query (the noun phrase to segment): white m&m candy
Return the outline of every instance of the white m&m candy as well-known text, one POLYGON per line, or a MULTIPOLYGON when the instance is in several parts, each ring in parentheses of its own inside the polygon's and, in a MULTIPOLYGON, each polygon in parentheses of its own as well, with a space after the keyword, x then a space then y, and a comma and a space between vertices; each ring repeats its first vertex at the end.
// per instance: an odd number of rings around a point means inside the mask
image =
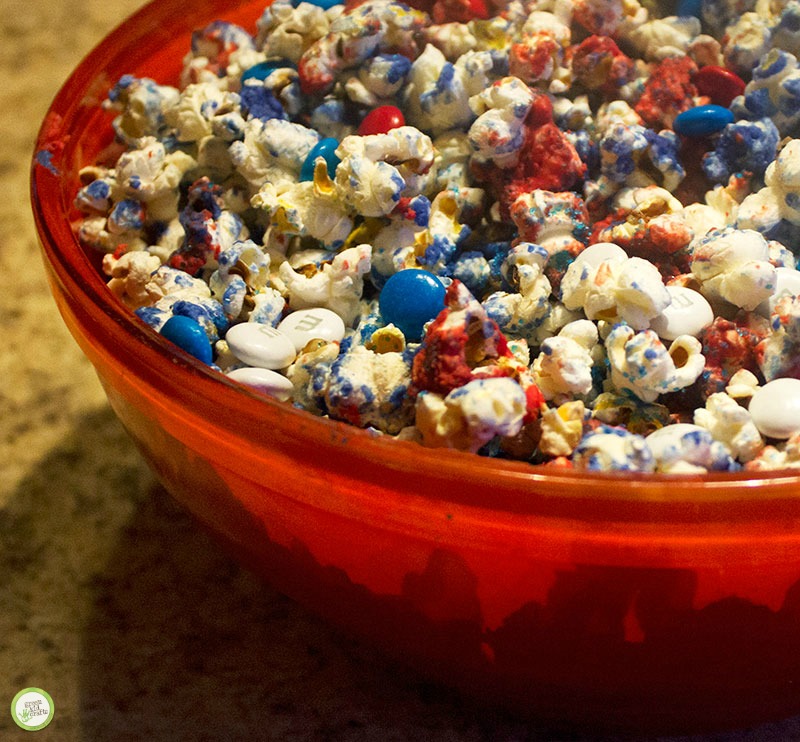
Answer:
POLYGON ((703 329, 711 325, 714 320, 714 313, 709 303, 703 295, 696 291, 682 286, 666 286, 671 298, 670 304, 657 316, 650 321, 650 328, 657 333, 660 338, 667 340, 673 340, 682 335, 699 336, 703 329))
POLYGON ((319 339, 335 342, 341 342, 345 333, 345 325, 340 316, 327 308, 318 307, 316 308, 302 309, 290 313, 278 324, 278 330, 286 335, 293 342, 295 350, 299 352, 312 340, 319 339))
POLYGON ((790 378, 779 378, 769 382, 762 387, 756 390, 751 399, 749 409, 753 421, 758 429, 764 436, 778 439, 788 439, 791 435, 800 431, 800 379, 790 378))
POLYGON ((296 350, 293 342, 286 334, 268 325, 254 322, 245 322, 233 326, 228 331, 225 337, 230 349, 237 358, 247 365, 267 369, 282 369, 291 364, 296 358, 296 350))
POLYGON ((264 368, 243 367, 231 370, 227 374, 228 378, 251 387, 263 393, 283 401, 288 401, 293 391, 293 386, 290 380, 276 371, 264 368))

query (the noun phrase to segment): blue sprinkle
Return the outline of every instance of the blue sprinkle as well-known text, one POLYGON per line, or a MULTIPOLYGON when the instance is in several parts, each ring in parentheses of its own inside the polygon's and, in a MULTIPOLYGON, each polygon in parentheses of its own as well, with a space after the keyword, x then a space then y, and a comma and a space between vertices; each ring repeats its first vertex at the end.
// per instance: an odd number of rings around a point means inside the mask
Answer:
POLYGON ((310 151, 301 168, 299 179, 301 182, 313 180, 315 164, 318 157, 322 157, 326 161, 328 175, 331 179, 334 177, 338 165, 342 160, 334 153, 339 145, 338 140, 331 137, 320 139, 310 151))
POLYGON ((280 102, 269 89, 259 85, 244 85, 240 92, 241 103, 242 107, 250 118, 257 118, 263 121, 275 118, 289 120, 280 102))
POLYGON ((436 316, 444 307, 445 287, 437 277, 427 271, 418 269, 405 269, 389 277, 380 293, 379 306, 382 317, 388 323, 392 323, 400 329, 408 340, 420 340, 424 325, 436 316))
POLYGON ((727 125, 734 122, 734 114, 730 109, 717 105, 710 104, 693 107, 677 115, 673 124, 674 131, 682 136, 693 137, 703 137, 721 131, 727 125))
POLYGON ((123 199, 114 206, 109 216, 109 221, 115 224, 123 230, 137 230, 141 229, 144 223, 144 210, 143 206, 140 202, 133 199, 123 199))
POLYGON ((195 321, 188 317, 181 315, 175 315, 166 321, 161 330, 161 335, 204 363, 209 364, 213 361, 213 354, 210 342, 203 328, 195 321))

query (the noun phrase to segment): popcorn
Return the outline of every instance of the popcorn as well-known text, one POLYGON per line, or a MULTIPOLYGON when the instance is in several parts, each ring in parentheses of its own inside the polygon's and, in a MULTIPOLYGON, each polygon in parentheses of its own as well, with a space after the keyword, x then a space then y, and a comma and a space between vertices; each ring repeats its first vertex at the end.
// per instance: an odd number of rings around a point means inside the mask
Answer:
POLYGON ((377 54, 389 52, 402 54, 414 60, 419 52, 416 37, 425 24, 426 16, 422 13, 398 2, 377 0, 354 8, 342 14, 331 23, 329 33, 315 42, 305 50, 297 62, 303 91, 307 94, 328 92, 343 71, 357 67, 377 54))
POLYGON ((727 125, 716 140, 714 149, 703 156, 702 164, 704 172, 711 181, 726 184, 732 175, 742 171, 746 171, 757 177, 761 177, 775 157, 780 137, 777 127, 770 119, 765 118, 755 121, 740 121, 727 125))
POLYGON ((231 160, 236 169, 250 185, 254 192, 263 184, 268 182, 276 186, 295 183, 303 163, 311 150, 321 137, 316 132, 302 125, 275 118, 264 121, 256 118, 247 121, 245 128, 243 141, 233 141, 229 148, 231 160))
POLYGON ((646 60, 650 62, 658 62, 666 58, 677 57, 685 54, 691 42, 700 34, 701 28, 700 20, 692 16, 671 16, 663 18, 649 20, 633 29, 627 35, 627 40, 633 44, 636 51, 646 60))
POLYGON ((441 50, 430 43, 411 65, 409 80, 404 92, 404 100, 407 107, 409 123, 434 137, 447 131, 469 126, 477 116, 470 106, 470 99, 486 89, 489 84, 488 72, 492 69, 491 55, 487 52, 468 52, 459 56, 455 63, 448 62, 441 50))
POLYGON ((414 403, 407 391, 411 381, 409 363, 401 353, 394 352, 376 353, 360 345, 355 345, 338 355, 332 363, 318 366, 313 375, 313 385, 322 391, 317 393, 323 400, 328 414, 335 419, 344 420, 359 427, 372 427, 390 434, 397 433, 411 422, 414 403))
POLYGON ((326 165, 315 168, 314 180, 278 186, 267 181, 251 199, 252 205, 265 211, 272 225, 278 228, 285 235, 303 237, 308 236, 318 240, 325 248, 336 249, 342 247, 353 229, 353 219, 348 205, 341 201, 333 183, 327 175, 326 165))
POLYGON ((744 96, 735 99, 730 107, 738 118, 761 119, 770 117, 782 136, 790 135, 800 120, 800 72, 795 55, 774 47, 762 57, 752 69, 752 77, 746 86, 744 96))
POLYGON ((524 136, 523 123, 533 103, 534 95, 526 84, 514 77, 507 77, 497 81, 492 85, 469 99, 470 107, 477 118, 471 126, 468 133, 470 143, 474 151, 473 160, 478 163, 490 163, 499 168, 511 168, 517 163, 524 136))
POLYGON ((236 243, 230 248, 220 253, 218 260, 218 268, 211 276, 208 284, 213 296, 219 301, 229 319, 236 320, 244 310, 254 308, 253 295, 265 289, 268 285, 270 258, 253 241, 247 240, 236 243), (252 306, 245 306, 248 299, 252 306))
POLYGON ((488 315, 496 322, 503 333, 513 337, 532 338, 535 330, 550 312, 549 298, 551 293, 551 284, 543 272, 544 266, 550 256, 543 247, 529 243, 519 243, 510 251, 503 264, 507 273, 513 274, 513 278, 507 278, 514 288, 511 292, 499 291, 493 293, 484 300, 483 304, 488 315))
POLYGON ((483 446, 497 436, 512 436, 520 431, 526 411, 526 396, 519 384, 509 378, 488 378, 473 380, 451 391, 444 397, 431 392, 421 392, 416 401, 416 423, 422 437, 422 442, 425 446, 454 448, 475 453, 483 446))
POLYGON ((584 436, 574 450, 572 460, 575 469, 579 471, 614 471, 651 472, 655 471, 656 461, 643 436, 630 433, 624 429, 601 425, 584 436))
POLYGON ((610 378, 615 389, 628 391, 645 402, 653 402, 662 394, 681 390, 693 384, 702 374, 705 363, 701 343, 694 337, 686 335, 676 338, 667 349, 652 330, 637 331, 627 325, 619 324, 613 328, 604 342, 610 366, 610 378))
POLYGON ((433 146, 429 137, 413 127, 402 126, 386 133, 366 136, 349 136, 343 140, 336 152, 341 161, 336 170, 335 182, 338 196, 352 209, 366 216, 386 216, 397 206, 401 197, 415 196, 423 192, 432 176, 431 171, 434 160, 433 146))
POLYGON ((667 17, 633 0, 540 0, 497 7, 463 0, 437 0, 412 8, 392 0, 331 7, 277 0, 264 10, 254 34, 222 20, 196 32, 177 88, 126 75, 112 87, 107 103, 122 155, 80 170, 78 239, 101 252, 110 291, 156 332, 173 316, 192 318, 205 332, 201 362, 270 387, 301 410, 421 444, 586 471, 630 471, 672 475, 800 467, 800 437, 765 446, 771 420, 759 401, 767 384, 800 378, 800 298, 795 245, 800 244, 800 112, 798 4, 766 0, 703 0, 701 21, 687 13, 667 17), (240 333, 302 326, 319 315, 336 322, 336 332, 312 330, 244 362, 240 333), (400 291, 394 306, 386 299, 408 268, 435 282, 436 296, 412 332, 404 324, 404 302, 425 304, 411 289, 400 291), (685 110, 700 118, 706 101, 732 109, 734 121, 704 138, 674 121, 685 110), (374 127, 372 110, 401 110, 374 127), (259 362, 276 365, 265 381, 259 362))
POLYGON ((775 268, 769 261, 768 244, 761 234, 752 230, 729 228, 711 231, 693 243, 691 269, 693 276, 700 281, 701 291, 712 303, 721 299, 747 310, 753 310, 774 292, 776 284, 775 268))
POLYGON ((589 319, 601 319, 609 321, 624 321, 635 330, 642 330, 647 328, 651 319, 659 315, 670 303, 670 296, 656 267, 644 259, 635 257, 626 259, 602 261, 597 267, 581 261, 575 261, 567 269, 561 283, 561 298, 566 308, 571 310, 582 309, 589 319))
POLYGON ((175 104, 181 95, 175 87, 160 85, 148 78, 137 78, 131 75, 126 75, 119 80, 109 93, 104 107, 120 113, 113 121, 114 132, 124 141, 133 146, 141 137, 150 136, 156 137, 164 133, 167 127, 165 115, 175 104))
POLYGON ((167 219, 175 213, 178 201, 178 189, 183 177, 197 165, 196 161, 189 155, 180 151, 167 153, 163 144, 153 137, 144 137, 139 140, 139 146, 122 154, 118 160, 115 169, 115 179, 117 187, 126 193, 147 204, 149 219, 167 219))
POLYGON ((574 400, 544 411, 541 418, 541 435, 538 448, 543 455, 554 457, 569 456, 578 444, 583 436, 584 421, 587 413, 584 403, 580 400, 574 400))
POLYGON ((595 325, 587 320, 578 320, 563 327, 557 336, 546 339, 541 345, 539 354, 535 360, 532 368, 534 380, 546 400, 559 399, 586 396, 593 388, 593 370, 595 360, 592 353, 598 342, 598 334, 595 325))
POLYGON ((550 12, 534 10, 525 21, 520 31, 520 40, 512 44, 509 53, 509 73, 529 84, 540 82, 548 83, 556 79, 566 77, 566 71, 563 67, 564 51, 571 43, 571 33, 569 25, 550 12))
POLYGON ((256 45, 267 58, 283 58, 296 65, 305 51, 314 43, 326 36, 330 28, 331 15, 318 6, 307 2, 301 2, 295 7, 290 0, 274 0, 264 11, 257 22, 256 45))
POLYGON ((321 269, 310 275, 306 275, 295 271, 288 262, 281 263, 278 274, 287 288, 289 305, 294 309, 317 307, 325 307, 337 313, 348 326, 358 315, 363 288, 363 276, 370 271, 371 257, 371 246, 363 244, 342 251, 335 256, 332 262, 324 264, 321 269))
POLYGON ((742 462, 746 462, 755 458, 764 449, 764 442, 748 411, 728 394, 720 392, 707 397, 705 408, 695 410, 694 423, 709 430, 715 440, 724 444, 735 458, 742 462))
POLYGON ((411 62, 404 56, 397 54, 381 54, 375 56, 359 69, 357 77, 351 77, 345 84, 345 88, 349 97, 353 100, 367 106, 374 107, 378 106, 381 100, 387 100, 395 95, 403 89, 408 75, 411 70, 411 62))
POLYGON ((771 34, 769 21, 756 12, 747 12, 737 19, 735 23, 727 27, 723 43, 723 58, 727 67, 740 74, 748 75, 753 68, 769 51, 771 34))
POLYGON ((724 445, 713 437, 708 431, 699 426, 684 423, 661 428, 648 435, 645 439, 656 460, 655 470, 659 472, 678 474, 704 473, 708 471, 730 471, 738 468, 724 445))
POLYGON ((772 332, 758 344, 755 351, 759 367, 767 382, 783 377, 800 378, 800 298, 788 295, 777 302, 772 315, 772 332))
POLYGON ((161 266, 161 261, 155 256, 143 251, 127 252, 118 258, 110 254, 105 255, 103 261, 103 272, 112 278, 108 283, 109 288, 125 305, 134 310, 144 306, 150 306, 163 297, 163 293, 158 285, 151 280, 152 276, 161 266))

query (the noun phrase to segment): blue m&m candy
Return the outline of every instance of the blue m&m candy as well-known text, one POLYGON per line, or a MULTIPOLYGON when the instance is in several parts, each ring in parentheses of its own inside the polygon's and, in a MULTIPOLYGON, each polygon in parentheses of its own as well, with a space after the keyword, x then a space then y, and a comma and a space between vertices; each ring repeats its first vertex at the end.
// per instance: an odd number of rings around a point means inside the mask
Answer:
POLYGON ((389 277, 382 289, 379 298, 379 310, 386 323, 392 323, 402 331, 407 340, 415 341, 421 338, 424 326, 427 322, 436 317, 443 308, 446 290, 441 281, 434 275, 427 271, 419 269, 405 269, 389 277))
POLYGON ((734 113, 729 109, 715 104, 708 104, 691 108, 679 114, 673 122, 673 128, 675 132, 683 136, 692 137, 700 137, 707 136, 720 131, 727 125, 734 122, 734 113))
POLYGON ((299 178, 300 182, 313 180, 315 164, 318 157, 323 157, 327 165, 327 169, 329 177, 333 178, 337 167, 341 160, 336 156, 335 151, 339 145, 338 139, 333 138, 323 138, 312 148, 302 165, 299 178))
POLYGON ((304 1, 321 8, 324 10, 326 10, 337 5, 343 4, 343 0, 292 0, 292 4, 295 8, 302 1, 304 1))
POLYGON ((213 357, 213 353, 210 341, 205 331, 199 323, 189 317, 182 315, 174 315, 165 322, 160 331, 161 335, 204 363, 211 364, 213 357))
POLYGON ((275 69, 294 68, 295 66, 289 59, 278 59, 276 60, 268 60, 254 65, 243 72, 241 78, 242 83, 250 79, 264 81, 275 69))

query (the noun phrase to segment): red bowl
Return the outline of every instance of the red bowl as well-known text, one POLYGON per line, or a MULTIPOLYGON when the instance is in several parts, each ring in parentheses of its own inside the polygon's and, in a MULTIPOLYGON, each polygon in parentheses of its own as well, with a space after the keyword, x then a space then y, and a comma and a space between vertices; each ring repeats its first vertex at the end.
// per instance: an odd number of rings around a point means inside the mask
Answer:
POLYGON ((418 447, 312 415, 246 391, 172 346, 135 317, 105 287, 96 256, 81 248, 73 229, 80 216, 73 206, 80 167, 108 157, 114 146, 109 115, 99 104, 123 72, 175 84, 192 30, 220 17, 253 30, 264 0, 197 0, 187 14, 185 2, 158 0, 128 19, 86 57, 56 96, 39 134, 32 172, 33 208, 52 291, 66 324, 96 370, 114 410, 169 492, 231 548, 238 558, 293 598, 437 679, 490 703, 558 723, 642 732, 731 728, 800 712, 800 477, 786 474, 686 477, 583 474, 418 447))

